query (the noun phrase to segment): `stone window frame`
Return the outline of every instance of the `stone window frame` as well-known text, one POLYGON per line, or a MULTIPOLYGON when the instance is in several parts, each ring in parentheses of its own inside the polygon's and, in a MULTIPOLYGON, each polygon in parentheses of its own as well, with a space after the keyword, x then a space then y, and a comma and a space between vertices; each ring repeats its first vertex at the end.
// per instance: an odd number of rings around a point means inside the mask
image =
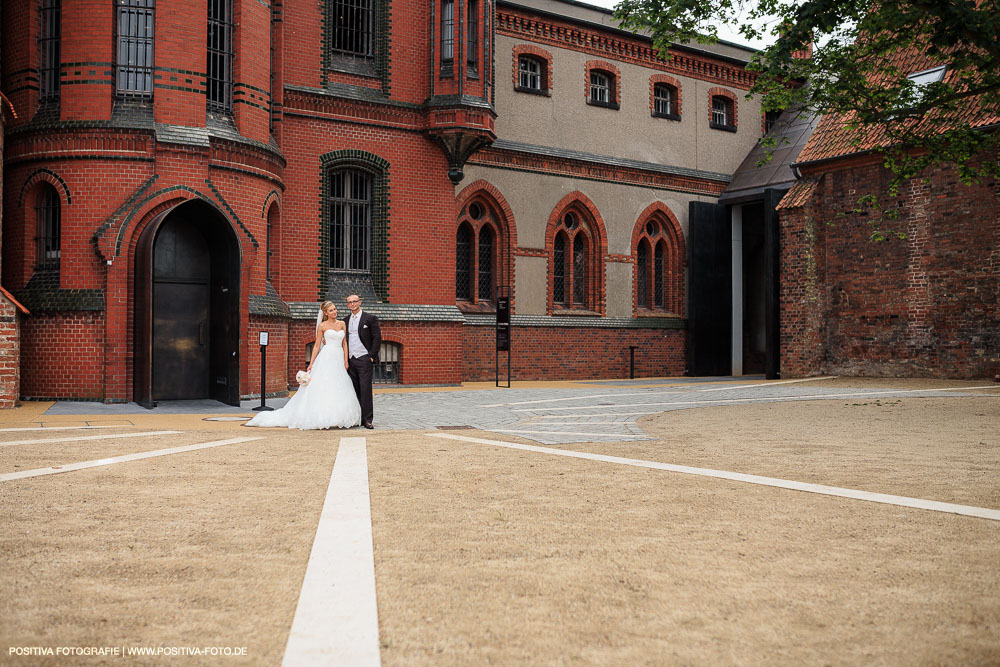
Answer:
POLYGON ((533 45, 520 44, 514 46, 512 50, 513 84, 514 90, 518 92, 547 96, 551 96, 551 92, 553 85, 553 69, 552 65, 553 59, 552 55, 549 51, 533 45), (539 64, 540 88, 536 89, 520 86, 520 61, 522 57, 533 60, 539 64))

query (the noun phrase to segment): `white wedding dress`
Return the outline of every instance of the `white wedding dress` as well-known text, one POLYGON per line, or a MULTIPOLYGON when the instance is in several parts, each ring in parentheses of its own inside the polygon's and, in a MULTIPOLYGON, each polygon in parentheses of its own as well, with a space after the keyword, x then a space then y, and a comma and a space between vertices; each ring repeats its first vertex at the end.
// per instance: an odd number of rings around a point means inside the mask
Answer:
POLYGON ((328 329, 324 334, 324 343, 313 363, 310 382, 298 390, 285 406, 277 410, 261 412, 248 422, 245 426, 284 427, 302 429, 347 428, 360 425, 361 409, 350 378, 344 366, 343 340, 347 331, 328 329))

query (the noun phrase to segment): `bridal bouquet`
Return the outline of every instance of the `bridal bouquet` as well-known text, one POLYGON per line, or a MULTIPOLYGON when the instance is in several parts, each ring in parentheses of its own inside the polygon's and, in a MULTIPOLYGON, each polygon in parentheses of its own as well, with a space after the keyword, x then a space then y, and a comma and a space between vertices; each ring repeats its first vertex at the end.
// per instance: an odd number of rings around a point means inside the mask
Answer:
POLYGON ((296 380, 300 386, 306 386, 310 382, 311 378, 310 374, 306 371, 298 371, 296 375, 296 380))

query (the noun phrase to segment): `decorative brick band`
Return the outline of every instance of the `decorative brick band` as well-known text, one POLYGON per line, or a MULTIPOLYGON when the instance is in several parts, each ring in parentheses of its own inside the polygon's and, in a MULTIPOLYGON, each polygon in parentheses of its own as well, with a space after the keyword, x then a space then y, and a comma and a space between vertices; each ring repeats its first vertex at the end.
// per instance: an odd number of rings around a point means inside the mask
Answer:
POLYGON ((558 47, 625 62, 693 78, 747 90, 753 85, 757 75, 733 64, 706 56, 671 50, 669 60, 661 59, 649 39, 624 37, 593 29, 588 29, 573 23, 538 17, 528 12, 505 7, 497 9, 497 32, 511 37, 549 44, 558 47))
POLYGON ((728 179, 704 177, 619 165, 553 155, 546 155, 507 148, 498 148, 496 145, 478 150, 469 160, 470 164, 535 173, 566 176, 575 178, 687 193, 701 194, 714 197, 720 196, 728 184, 728 179))

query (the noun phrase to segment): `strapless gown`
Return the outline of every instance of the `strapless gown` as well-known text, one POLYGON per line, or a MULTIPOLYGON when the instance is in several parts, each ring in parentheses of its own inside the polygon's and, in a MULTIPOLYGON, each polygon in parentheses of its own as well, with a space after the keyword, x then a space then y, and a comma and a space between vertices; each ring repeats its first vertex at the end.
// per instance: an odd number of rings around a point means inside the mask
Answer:
POLYGON ((303 430, 352 427, 360 424, 361 409, 350 378, 344 366, 344 356, 342 342, 346 332, 329 329, 324 334, 324 343, 313 364, 310 383, 301 387, 282 408, 273 411, 261 412, 248 422, 246 426, 298 428, 303 430))

